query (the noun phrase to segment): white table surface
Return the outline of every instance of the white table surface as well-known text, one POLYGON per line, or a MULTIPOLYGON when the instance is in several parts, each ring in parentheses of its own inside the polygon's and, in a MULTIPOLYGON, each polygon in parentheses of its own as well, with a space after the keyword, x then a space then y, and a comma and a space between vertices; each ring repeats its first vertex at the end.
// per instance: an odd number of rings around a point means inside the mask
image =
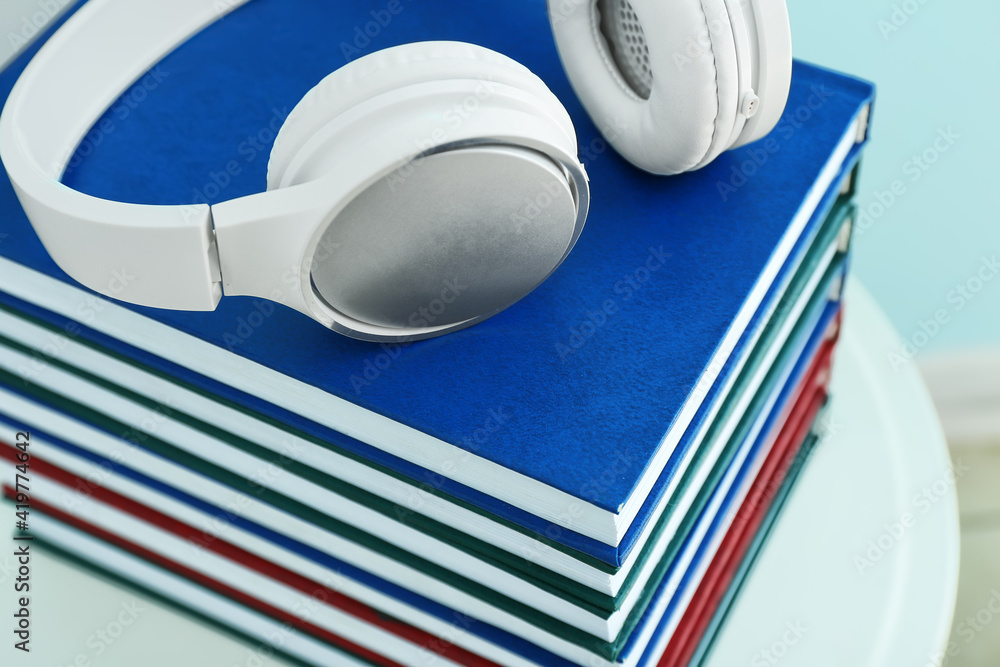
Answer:
POLYGON ((957 591, 959 563, 959 527, 957 499, 948 452, 931 400, 914 365, 893 368, 886 355, 900 350, 896 332, 861 284, 848 282, 844 335, 836 354, 827 435, 810 460, 727 623, 709 660, 710 667, 773 665, 819 667, 939 667, 938 653, 947 643, 957 591), (908 513, 912 526, 876 561, 868 559, 869 542, 894 540, 885 526, 900 523, 908 513), (800 637, 785 632, 798 624, 800 637), (929 497, 916 500, 926 487, 929 497), (771 649, 772 662, 762 653, 771 649))

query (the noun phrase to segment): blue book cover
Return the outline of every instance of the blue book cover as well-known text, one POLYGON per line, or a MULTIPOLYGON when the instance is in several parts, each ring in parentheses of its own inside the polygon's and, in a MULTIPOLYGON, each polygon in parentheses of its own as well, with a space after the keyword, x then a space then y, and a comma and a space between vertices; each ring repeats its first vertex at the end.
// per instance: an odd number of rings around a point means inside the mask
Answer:
MULTIPOLYGON (((684 588, 698 585, 691 575, 700 560, 712 559, 707 551, 712 533, 726 530, 720 527, 728 505, 738 501, 741 480, 757 468, 752 461, 764 454, 768 436, 814 356, 840 306, 822 299, 817 299, 801 335, 808 340, 801 340, 791 362, 783 367, 781 378, 756 429, 738 448, 746 455, 727 474, 733 477, 727 491, 720 489, 715 492, 721 505, 712 512, 704 512, 695 517, 699 523, 709 524, 707 533, 698 540, 685 540, 684 549, 696 551, 692 564, 680 570, 670 559, 661 565, 669 576, 651 590, 652 607, 641 614, 634 631, 620 640, 613 654, 604 656, 604 660, 615 660, 618 664, 635 665, 642 653, 640 664, 655 664, 659 654, 654 651, 654 646, 667 640, 677 614, 684 613, 684 588)), ((465 629, 499 647, 505 648, 541 664, 571 664, 572 660, 552 653, 522 638, 462 614, 465 629)), ((381 590, 407 603, 414 610, 419 609, 445 621, 452 621, 458 613, 396 586, 388 585, 343 563, 334 561, 326 554, 315 551, 310 557, 329 564, 340 574, 373 583, 381 590)), ((105 470, 112 470, 146 484, 152 481, 111 461, 93 457, 74 445, 42 434, 48 451, 49 445, 91 460, 105 470)), ((262 537, 287 544, 289 539, 263 530, 262 537)), ((15 430, 25 427, 0 416, 0 426, 9 424, 15 430)), ((587 664, 607 664, 595 653, 587 664)), ((94 519, 87 511, 80 515, 86 522, 94 519)), ((173 495, 185 496, 176 490, 166 489, 173 495)), ((47 502, 53 500, 43 493, 41 499, 47 502)), ((44 529, 39 537, 46 540, 47 534, 44 529)), ((70 501, 65 507, 75 507, 70 501)), ((842 270, 832 272, 839 276, 842 270)))
MULTIPOLYGON (((67 185, 94 195, 138 203, 170 204, 225 200, 263 190, 268 151, 281 120, 309 88, 350 59, 400 43, 434 38, 475 42, 511 56, 537 73, 563 101, 577 125, 581 156, 591 177, 593 204, 587 226, 574 253, 554 276, 524 301, 479 326, 442 338, 403 346, 381 346, 342 338, 289 309, 250 299, 226 298, 215 313, 168 312, 113 303, 85 294, 52 263, 31 229, 6 179, 0 184, 2 301, 45 318, 53 313, 72 322, 70 335, 91 340, 350 454, 434 494, 614 565, 627 553, 630 528, 643 525, 655 508, 647 500, 685 433, 725 384, 728 362, 753 341, 749 331, 807 227, 818 215, 829 187, 849 169, 865 136, 865 114, 874 94, 870 84, 798 63, 784 120, 766 141, 726 154, 701 172, 669 178, 654 177, 634 169, 611 151, 573 94, 555 52, 543 1, 403 4, 390 23, 365 35, 376 2, 314 3, 307 0, 255 0, 199 34, 163 61, 154 77, 126 92, 82 143, 63 180, 67 185)), ((32 51, 28 51, 0 76, 0 95, 5 98, 32 51)))

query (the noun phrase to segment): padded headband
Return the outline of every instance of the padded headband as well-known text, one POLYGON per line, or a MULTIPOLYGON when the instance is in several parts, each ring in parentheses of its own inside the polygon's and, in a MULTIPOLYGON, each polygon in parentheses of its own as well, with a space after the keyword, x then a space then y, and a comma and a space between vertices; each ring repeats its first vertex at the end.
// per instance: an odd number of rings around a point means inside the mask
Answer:
POLYGON ((9 97, 0 122, 0 145, 3 161, 20 200, 43 243, 57 264, 81 283, 107 294, 112 285, 121 291, 112 296, 138 303, 157 301, 162 307, 192 310, 213 310, 222 296, 221 281, 209 206, 149 206, 107 201, 75 191, 59 181, 78 144, 110 105, 150 68, 191 36, 247 0, 214 1, 210 0, 130 0, 123 2, 92 0, 78 10, 30 62, 9 97), (122 273, 133 278, 120 281, 122 273))
MULTIPOLYGON (((227 293, 266 295, 263 283, 272 278, 258 264, 241 276, 235 259, 264 244, 268 228, 281 227, 283 239, 291 238, 289 221, 301 213, 314 216, 294 236, 307 261, 318 219, 332 212, 326 192, 269 193, 215 205, 150 206, 107 201, 71 189, 59 181, 80 141, 116 99, 175 47, 248 0, 90 0, 42 47, 15 85, 0 119, 0 154, 24 209, 50 255, 66 273, 93 290, 132 303, 182 310, 213 310, 223 293, 223 273, 227 293)), ((602 35, 597 0, 549 0, 552 20, 563 61, 575 88, 610 142, 632 162, 655 173, 673 173, 703 166, 726 149, 760 137, 774 126, 784 106, 790 82, 790 41, 784 0, 633 0, 635 14, 651 35, 652 85, 647 99, 635 93, 609 58, 607 39, 602 35), (675 58, 693 30, 706 26, 711 48, 680 66, 675 58), (747 112, 754 88, 761 94, 747 112)), ((542 83, 511 67, 510 82, 489 100, 493 110, 462 126, 456 145, 492 136, 546 155, 565 170, 575 189, 581 225, 586 216, 586 178, 576 158, 576 139, 566 113, 542 83)), ((280 162, 292 164, 308 122, 294 122, 278 137, 291 147, 278 151, 280 162)), ((337 328, 304 283, 304 293, 287 304, 337 328)), ((363 74, 360 68, 377 65, 379 55, 353 62, 331 81, 334 89, 363 74)), ((371 184, 353 173, 335 184, 345 203, 371 184)), ((365 158, 371 174, 410 156, 387 150, 365 158)), ((444 67, 441 92, 461 89, 458 73, 478 67, 444 67)), ((428 132, 417 121, 397 114, 392 124, 398 134, 428 132)), ((272 261, 285 263, 295 248, 272 261)), ((400 136, 399 146, 412 146, 412 141, 400 136)))
POLYGON ((369 54, 336 70, 306 95, 283 125, 270 155, 268 190, 212 205, 146 206, 101 200, 65 186, 59 181, 80 140, 123 92, 176 46, 247 0, 90 0, 41 49, 17 82, 0 119, 0 153, 25 211, 50 255, 67 274, 95 291, 130 303, 170 309, 213 310, 224 293, 275 299, 346 335, 369 340, 414 340, 438 335, 482 321, 522 298, 559 266, 578 239, 589 210, 589 185, 577 155, 577 138, 567 111, 540 79, 507 57, 478 46, 453 42, 416 42, 369 54), (406 317, 440 291, 440 273, 468 269, 470 276, 462 306, 450 309, 448 317, 421 322, 406 317), (506 212, 522 208, 525 194, 535 196, 541 182, 558 205, 549 206, 530 228, 514 229, 506 212), (338 257, 318 248, 336 220, 336 234, 358 233, 354 249, 375 238, 393 238, 370 253, 352 252, 338 257), (458 124, 446 123, 446 111, 470 97, 478 101, 478 111, 458 124), (390 194, 399 171, 420 157, 421 173, 390 194), (401 209, 394 197, 406 200, 407 216, 387 214, 401 209), (295 290, 286 285, 290 272, 298 279, 295 290), (465 187, 449 174, 459 168, 465 187))

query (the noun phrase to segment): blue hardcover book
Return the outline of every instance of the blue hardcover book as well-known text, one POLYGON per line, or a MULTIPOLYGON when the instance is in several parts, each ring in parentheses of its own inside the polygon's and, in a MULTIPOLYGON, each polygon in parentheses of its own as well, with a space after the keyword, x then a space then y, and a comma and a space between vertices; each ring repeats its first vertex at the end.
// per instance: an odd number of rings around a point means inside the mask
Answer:
MULTIPOLYGON (((714 510, 694 514, 692 519, 699 527, 694 536, 683 541, 680 557, 666 559, 657 566, 666 575, 649 589, 649 607, 640 611, 634 628, 613 647, 601 647, 593 643, 576 648, 519 636, 468 616, 465 611, 449 609, 399 587, 380 582, 346 564, 332 561, 328 555, 298 546, 294 550, 328 564, 343 586, 346 577, 363 579, 404 603, 393 610, 399 619, 421 627, 430 615, 447 623, 461 618, 461 627, 448 635, 461 646, 469 644, 468 638, 455 636, 467 632, 488 641, 490 646, 472 643, 480 654, 504 665, 505 650, 540 664, 653 665, 667 640, 686 604, 688 592, 696 587, 715 546, 726 530, 724 517, 732 518, 733 507, 739 505, 744 484, 753 477, 764 454, 768 434, 783 411, 825 337, 840 305, 827 300, 839 291, 836 287, 843 273, 842 264, 827 270, 823 288, 812 297, 808 315, 797 326, 796 342, 784 363, 773 369, 777 381, 760 416, 745 438, 735 443, 741 453, 725 474, 731 479, 712 494, 714 510)), ((0 441, 9 442, 17 429, 31 428, 38 461, 58 462, 84 479, 101 478, 106 486, 118 474, 184 498, 184 491, 165 489, 154 481, 122 466, 122 462, 93 456, 85 449, 38 431, 34 420, 40 406, 32 406, 1 388, 5 406, 20 406, 13 414, 33 415, 23 425, 18 418, 0 416, 0 441), (90 461, 95 468, 80 467, 81 458, 90 461)), ((120 536, 139 540, 148 547, 159 542, 137 537, 147 529, 141 522, 130 529, 87 500, 96 487, 77 500, 68 485, 62 492, 51 489, 44 470, 38 480, 37 501, 55 505, 89 523, 95 522, 120 536)), ((100 561, 95 552, 108 549, 108 545, 93 549, 74 542, 56 542, 85 560, 100 561)), ((218 523, 244 522, 231 513, 215 508, 218 523)), ((256 527, 261 536, 287 545, 289 539, 256 527)), ((37 533, 42 540, 55 539, 46 521, 37 533)), ((234 613, 220 615, 222 622, 239 627, 234 613)), ((115 573, 120 576, 136 577, 129 567, 115 573)), ((193 610, 203 614, 207 610, 187 599, 193 610)), ((151 583, 140 576, 134 581, 145 588, 151 583)), ((51 413, 48 422, 54 425, 63 418, 51 413)), ((274 559, 275 563, 288 563, 287 555, 274 559)), ((232 539, 232 532, 227 530, 220 538, 232 539)))
MULTIPOLYGON (((376 602, 376 607, 418 627, 425 625, 429 615, 448 623, 460 618, 462 630, 488 641, 493 647, 478 646, 478 653, 503 663, 503 650, 511 651, 540 664, 610 664, 608 660, 624 665, 647 664, 651 650, 654 664, 658 655, 652 646, 667 641, 685 607, 688 592, 697 586, 700 577, 725 531, 734 508, 742 502, 743 494, 767 451, 768 434, 777 423, 829 330, 829 326, 839 310, 839 304, 828 302, 838 294, 844 266, 840 263, 826 270, 822 288, 811 298, 808 313, 797 326, 796 344, 786 354, 787 360, 771 369, 776 381, 770 395, 760 397, 765 404, 760 416, 742 438, 734 442, 739 455, 724 473, 729 479, 712 493, 714 509, 694 513, 691 518, 699 528, 683 542, 677 556, 663 559, 656 567, 664 572, 661 582, 649 587, 650 607, 639 611, 635 627, 613 647, 602 647, 592 642, 577 648, 535 637, 519 636, 468 615, 468 608, 450 609, 404 589, 374 578, 324 553, 298 545, 292 550, 331 568, 344 591, 346 578, 363 580, 405 604, 385 609, 385 602, 376 602)), ((24 415, 25 424, 17 417, 0 417, 0 442, 12 442, 15 431, 31 428, 37 468, 35 500, 59 507, 85 521, 159 550, 161 538, 139 538, 147 528, 141 522, 130 528, 82 498, 74 499, 71 487, 86 487, 85 479, 102 479, 101 485, 133 494, 113 480, 119 475, 217 514, 207 525, 239 524, 268 540, 284 545, 295 544, 295 537, 284 537, 248 523, 231 512, 205 505, 179 489, 170 489, 127 467, 121 458, 103 459, 83 447, 55 438, 38 428, 44 423, 63 430, 65 418, 0 387, 8 415, 24 415), (55 463, 79 476, 78 485, 63 479, 64 491, 53 490, 44 479, 52 472, 37 462, 55 463)), ((209 528, 214 538, 232 540, 235 532, 228 528, 222 532, 209 528)), ((273 563, 284 564, 296 559, 291 551, 273 558, 273 563)), ((136 496, 155 509, 161 506, 147 493, 136 496)), ((66 433, 70 438, 92 439, 81 425, 78 433, 66 433)), ((78 554, 89 561, 95 558, 86 547, 78 554)), ((83 496, 100 495, 95 484, 83 496)), ((187 485, 194 492, 201 493, 202 485, 187 485)), ((50 536, 43 527, 38 534, 43 540, 50 536)), ((462 646, 467 640, 449 635, 462 646)), ((199 535, 198 524, 193 523, 193 531, 199 535)), ((148 518, 142 511, 135 517, 148 518)))
MULTIPOLYGON (((534 70, 565 103, 576 125, 594 196, 590 218, 575 252, 553 277, 527 299, 483 324, 443 338, 402 346, 381 346, 342 338, 289 309, 249 299, 225 298, 216 313, 168 312, 114 303, 81 290, 53 264, 32 231, 6 179, 1 185, 0 301, 15 309, 232 408, 219 426, 235 433, 257 419, 350 461, 359 469, 348 482, 419 515, 450 518, 458 531, 490 537, 494 546, 573 574, 573 561, 612 577, 647 531, 685 450, 728 398, 735 378, 754 353, 759 332, 765 327, 865 142, 873 90, 870 84, 797 62, 788 108, 780 125, 766 141, 729 153, 701 172, 662 179, 635 170, 611 151, 578 103, 559 64, 542 1, 409 4, 376 34, 361 38, 375 4, 256 0, 211 26, 163 61, 148 82, 126 92, 82 143, 63 182, 86 193, 140 203, 169 204, 226 200, 264 189, 267 156, 277 124, 311 86, 350 58, 407 41, 438 39, 471 41, 505 53, 534 70)), ((6 97, 31 50, 0 76, 0 96, 6 97)), ((346 480, 340 468, 324 472, 346 480)))
MULTIPOLYGON (((164 405, 151 412, 127 397, 128 392, 83 372, 71 363, 82 359, 78 342, 65 341, 58 355, 33 359, 25 354, 46 337, 46 329, 22 316, 0 311, 0 385, 5 413, 33 430, 39 457, 50 463, 60 462, 85 480, 97 475, 103 482, 153 510, 175 513, 179 502, 218 518, 199 515, 212 525, 217 519, 270 541, 285 553, 270 553, 277 564, 298 555, 349 577, 376 583, 383 576, 398 585, 385 591, 400 597, 399 585, 417 587, 427 598, 417 606, 454 605, 459 612, 521 635, 562 655, 617 657, 634 633, 658 616, 646 612, 654 591, 685 572, 683 546, 697 530, 694 519, 710 523, 719 510, 711 510, 711 497, 724 497, 734 482, 723 479, 737 472, 756 431, 768 431, 765 419, 772 419, 783 381, 797 361, 807 363, 814 355, 806 341, 823 329, 826 300, 835 297, 845 264, 836 242, 851 207, 839 207, 826 223, 816 245, 824 250, 799 269, 807 284, 794 283, 780 309, 798 309, 802 312, 787 320, 792 329, 776 360, 765 368, 768 378, 743 414, 740 427, 732 435, 712 435, 697 465, 711 471, 702 482, 688 482, 696 497, 693 504, 671 507, 667 517, 682 519, 682 524, 658 531, 630 576, 621 607, 609 616, 597 616, 591 606, 552 594, 541 597, 528 581, 513 581, 490 560, 461 564, 440 545, 432 553, 419 546, 407 555, 401 529, 381 528, 369 516, 355 525, 332 522, 332 515, 346 520, 363 510, 343 499, 316 499, 308 478, 290 478, 300 470, 286 462, 291 470, 279 472, 262 461, 249 461, 250 470, 268 471, 248 486, 210 462, 230 446, 225 441, 207 439, 203 433, 182 427, 164 405), (154 423, 156 428, 142 434, 127 424, 154 423), (449 570, 429 564, 417 555, 439 559, 449 570), (27 404, 3 388, 8 387, 39 404, 27 404), (358 556, 358 548, 376 551, 377 558, 358 556), (315 498, 309 509, 289 500, 315 498), (31 377, 15 375, 18 368, 32 368, 31 377), (393 545, 371 538, 391 534, 393 545)), ((101 364, 112 377, 124 364, 105 355, 101 364)))

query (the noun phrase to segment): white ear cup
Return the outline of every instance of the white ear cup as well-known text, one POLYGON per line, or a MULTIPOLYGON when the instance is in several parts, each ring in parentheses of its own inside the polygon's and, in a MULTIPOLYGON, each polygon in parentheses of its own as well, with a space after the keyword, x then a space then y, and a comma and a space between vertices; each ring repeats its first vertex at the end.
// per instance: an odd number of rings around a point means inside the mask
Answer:
MULTIPOLYGON (((268 166, 267 187, 271 189, 288 185, 296 179, 289 177, 288 170, 303 147, 307 145, 325 125, 371 98, 409 85, 428 84, 450 80, 470 80, 482 82, 486 88, 493 84, 504 84, 530 92, 546 113, 575 141, 575 132, 571 119, 563 106, 540 79, 521 64, 497 52, 471 44, 458 42, 417 42, 382 50, 354 61, 332 73, 308 92, 292 111, 282 126, 273 146, 268 166)), ((454 120, 447 120, 448 125, 462 118, 460 111, 454 120)), ((404 152, 414 147, 406 145, 404 152)), ((475 100, 484 103, 489 100, 475 100)))
POLYGON ((606 139, 627 159, 642 169, 659 174, 674 174, 702 167, 726 149, 735 120, 738 89, 737 56, 725 0, 549 0, 550 17, 561 58, 575 90, 606 139), (648 82, 648 91, 634 85, 637 78, 648 82))
MULTIPOLYGON (((755 0, 742 11, 743 24, 747 27, 749 52, 756 55, 749 70, 752 88, 759 101, 754 115, 747 120, 733 146, 735 148, 763 138, 776 127, 784 111, 790 91, 792 72, 792 45, 790 23, 786 3, 782 0, 755 0)), ((728 0, 737 3, 737 7, 743 7, 743 0, 728 0)))
MULTIPOLYGON (((303 98, 281 128, 268 165, 268 194, 282 200, 292 198, 305 208, 322 207, 322 219, 309 223, 310 239, 298 247, 303 311, 341 333, 369 340, 414 340, 465 327, 498 313, 533 290, 561 264, 580 235, 590 203, 586 175, 576 155, 577 141, 569 114, 539 78, 512 60, 484 48, 459 43, 433 42, 404 45, 366 56, 331 74, 303 98)), ((273 277, 245 276, 245 285, 274 281, 273 277)), ((250 213, 231 209, 233 218, 250 213)), ((229 234, 227 248, 239 245, 229 234)), ((287 236, 297 233, 288 225, 287 236)))

